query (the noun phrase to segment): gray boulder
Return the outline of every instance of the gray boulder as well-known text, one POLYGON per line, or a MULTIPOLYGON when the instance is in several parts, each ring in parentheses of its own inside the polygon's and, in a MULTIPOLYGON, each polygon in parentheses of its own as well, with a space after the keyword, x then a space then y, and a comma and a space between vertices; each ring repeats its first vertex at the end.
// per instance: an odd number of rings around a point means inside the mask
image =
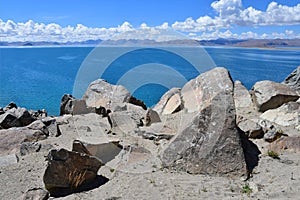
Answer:
POLYGON ((287 85, 291 88, 295 90, 300 94, 300 66, 298 66, 297 69, 296 69, 290 74, 289 74, 283 82, 283 84, 287 85))
POLYGON ((233 96, 233 86, 231 78, 227 70, 223 68, 217 68, 199 76, 195 79, 187 83, 182 90, 182 96, 184 97, 185 107, 190 111, 197 111, 191 122, 183 127, 171 140, 161 153, 161 158, 163 166, 177 170, 183 170, 193 174, 197 174, 202 173, 206 174, 233 175, 241 175, 246 173, 246 164, 240 136, 235 123, 235 110, 233 96))
POLYGON ((75 190, 84 184, 87 184, 94 181, 97 175, 99 168, 103 165, 101 161, 95 157, 86 154, 70 151, 63 149, 57 150, 51 150, 47 156, 48 164, 44 174, 43 179, 45 187, 51 194, 55 194, 58 190, 62 189, 66 189, 75 190))
POLYGON ((278 108, 280 106, 285 103, 292 101, 296 101, 299 97, 299 95, 293 90, 286 85, 270 81, 262 81, 255 83, 255 84, 252 89, 252 93, 254 101, 260 112, 264 112, 270 109, 278 108))
POLYGON ((106 108, 110 109, 111 104, 116 103, 130 102, 131 93, 123 86, 119 85, 113 85, 109 83, 108 84, 105 80, 99 79, 94 81, 88 86, 88 87, 82 99, 85 100, 88 107, 98 107, 102 106, 106 108))

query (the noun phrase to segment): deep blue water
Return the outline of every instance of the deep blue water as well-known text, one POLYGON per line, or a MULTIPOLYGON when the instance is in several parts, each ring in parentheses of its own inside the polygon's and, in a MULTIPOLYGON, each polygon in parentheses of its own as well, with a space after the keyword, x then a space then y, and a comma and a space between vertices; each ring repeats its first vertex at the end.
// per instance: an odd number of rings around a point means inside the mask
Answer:
MULTIPOLYGON (((20 106, 35 110, 45 108, 51 116, 59 114, 59 106, 61 98, 64 93, 73 93, 73 87, 77 72, 84 60, 93 49, 93 47, 42 47, 40 48, 0 48, 0 107, 7 105, 10 101, 14 101, 20 106)), ((226 67, 230 72, 234 80, 241 80, 249 90, 255 82, 262 80, 271 80, 279 82, 283 81, 286 76, 298 66, 300 65, 300 50, 274 50, 239 48, 221 48, 205 47, 206 50, 217 66, 226 67)), ((198 73, 186 60, 169 56, 164 54, 157 56, 153 55, 149 61, 150 51, 146 52, 138 52, 133 57, 120 58, 116 62, 112 63, 110 68, 103 73, 103 78, 112 83, 116 83, 124 72, 134 66, 144 63, 161 63, 170 66, 183 74, 185 78, 190 79, 196 77, 198 73), (134 61, 135 65, 130 64, 134 61)), ((141 87, 134 92, 135 96, 145 101, 148 106, 154 105, 168 88, 159 85, 149 84, 141 87)), ((163 74, 163 70, 159 73, 163 74)), ((136 76, 143 76, 141 74, 136 76)))

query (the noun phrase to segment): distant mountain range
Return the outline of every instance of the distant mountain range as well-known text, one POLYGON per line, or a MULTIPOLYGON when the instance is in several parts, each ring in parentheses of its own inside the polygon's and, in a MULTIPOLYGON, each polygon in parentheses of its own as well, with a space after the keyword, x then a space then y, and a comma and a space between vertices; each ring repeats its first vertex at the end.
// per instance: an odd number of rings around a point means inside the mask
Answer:
POLYGON ((245 40, 231 39, 225 39, 221 38, 214 40, 202 40, 198 41, 194 40, 175 40, 171 41, 157 42, 153 40, 134 40, 132 39, 128 40, 124 39, 116 40, 104 40, 106 41, 98 40, 89 40, 81 42, 68 42, 64 43, 54 42, 48 42, 44 41, 40 42, 0 42, 0 46, 95 46, 101 43, 103 45, 162 45, 189 45, 193 46, 197 45, 208 46, 221 46, 244 47, 252 47, 265 48, 288 47, 300 47, 300 39, 249 39, 245 40))

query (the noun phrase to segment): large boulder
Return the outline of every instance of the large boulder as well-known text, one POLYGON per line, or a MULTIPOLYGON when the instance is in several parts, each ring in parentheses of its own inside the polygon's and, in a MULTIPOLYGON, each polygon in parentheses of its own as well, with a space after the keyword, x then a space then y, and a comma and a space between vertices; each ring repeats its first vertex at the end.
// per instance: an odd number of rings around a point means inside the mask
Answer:
POLYGON ((13 107, 5 112, 4 114, 0 115, 0 128, 7 129, 13 127, 20 127, 28 125, 35 120, 25 108, 17 108, 13 107))
POLYGON ((105 80, 99 79, 94 81, 88 86, 88 87, 83 97, 84 101, 85 100, 88 107, 98 107, 102 106, 108 108, 110 108, 111 104, 116 103, 130 102, 131 93, 123 86, 119 85, 113 85, 109 83, 108 84, 105 80))
POLYGON ((295 90, 300 94, 300 66, 298 66, 297 69, 296 69, 290 74, 289 74, 283 82, 283 84, 285 84, 289 86, 291 88, 295 90))
POLYGON ((43 178, 44 183, 46 189, 51 193, 49 194, 54 194, 58 191, 62 189, 66 189, 75 190, 84 184, 90 183, 94 181, 97 175, 99 168, 103 165, 101 161, 96 157, 81 153, 70 151, 63 149, 55 150, 50 151, 47 157, 48 165, 45 171, 43 178))
POLYGON ((182 94, 185 103, 185 107, 189 112, 196 111, 190 123, 182 127, 177 134, 171 140, 161 153, 161 158, 163 166, 177 170, 183 170, 193 174, 197 174, 202 173, 206 174, 233 175, 241 175, 246 173, 246 164, 240 136, 235 123, 235 109, 233 97, 233 84, 230 76, 227 70, 223 68, 215 68, 215 69, 205 73, 192 80, 185 85, 182 90, 182 94))
POLYGON ((267 110, 277 108, 283 104, 292 101, 296 101, 300 97, 299 96, 296 91, 292 90, 291 88, 286 85, 270 81, 262 81, 255 83, 255 84, 252 89, 252 93, 254 101, 256 104, 260 112, 264 112, 267 110))
POLYGON ((184 103, 184 108, 189 112, 199 112, 204 108, 210 105, 213 98, 221 92, 227 91, 229 92, 233 92, 233 86, 231 78, 228 71, 224 68, 218 67, 208 72, 204 73, 192 80, 185 84, 181 91, 182 99, 184 103))

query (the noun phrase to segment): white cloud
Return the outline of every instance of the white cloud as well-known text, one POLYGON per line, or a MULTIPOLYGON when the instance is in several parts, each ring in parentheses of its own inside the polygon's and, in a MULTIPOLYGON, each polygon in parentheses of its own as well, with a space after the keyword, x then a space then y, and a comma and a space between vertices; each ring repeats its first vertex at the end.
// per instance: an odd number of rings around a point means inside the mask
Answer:
POLYGON ((291 7, 284 5, 280 5, 274 1, 270 3, 265 11, 258 10, 252 7, 249 7, 245 9, 242 6, 242 0, 219 0, 212 3, 211 6, 217 13, 219 15, 213 18, 208 16, 202 16, 195 20, 191 17, 182 22, 177 21, 171 26, 176 30, 186 32, 201 32, 217 30, 221 29, 225 29, 236 25, 241 26, 259 26, 282 25, 300 25, 300 3, 295 6, 291 7))
POLYGON ((273 37, 286 38, 300 38, 300 34, 292 30, 287 30, 281 33, 271 33, 259 34, 250 31, 237 34, 232 32, 235 29, 242 26, 247 27, 277 26, 300 25, 300 3, 294 6, 281 5, 275 2, 270 3, 265 11, 250 7, 243 9, 242 0, 217 0, 210 5, 217 15, 213 17, 205 15, 195 19, 190 17, 183 21, 177 21, 170 25, 166 22, 158 26, 152 27, 143 22, 138 28, 133 27, 130 23, 126 21, 119 26, 107 28, 94 28, 88 27, 82 24, 78 24, 74 27, 70 26, 63 27, 54 23, 47 24, 41 23, 37 23, 31 20, 24 23, 20 23, 10 20, 4 21, 0 19, 0 41, 55 41, 59 42, 92 40, 103 39, 117 39, 123 37, 129 39, 145 39, 166 40, 177 39, 179 34, 174 34, 174 30, 186 33, 189 37, 197 39, 214 39, 219 37, 226 38, 269 38, 273 37))

